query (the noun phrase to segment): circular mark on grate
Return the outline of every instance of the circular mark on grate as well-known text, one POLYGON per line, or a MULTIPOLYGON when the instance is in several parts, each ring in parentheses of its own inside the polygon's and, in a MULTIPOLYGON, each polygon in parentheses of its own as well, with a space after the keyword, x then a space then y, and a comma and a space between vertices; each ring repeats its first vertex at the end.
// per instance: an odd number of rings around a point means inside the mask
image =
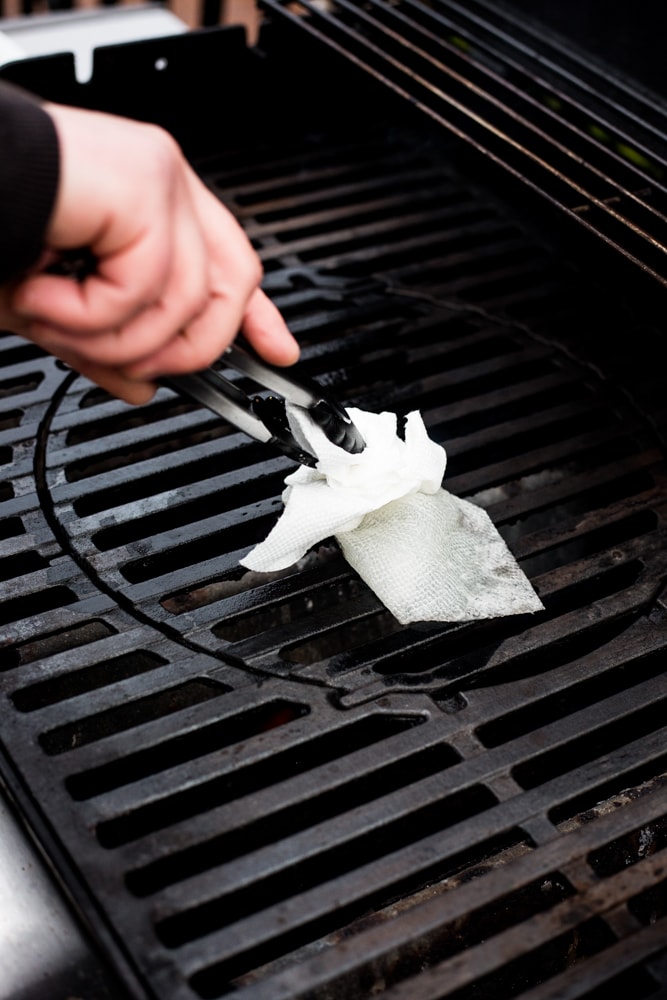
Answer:
POLYGON ((556 348, 513 326, 431 312, 388 345, 380 332, 357 360, 358 400, 371 385, 378 351, 398 360, 390 408, 402 413, 419 408, 433 437, 448 448, 447 488, 486 507, 543 598, 548 611, 534 620, 518 617, 464 625, 400 626, 344 562, 334 540, 328 540, 284 573, 252 574, 239 567, 241 555, 266 535, 280 513, 284 479, 293 466, 289 460, 162 390, 150 406, 131 410, 74 381, 46 440, 49 497, 66 542, 88 574, 133 612, 190 645, 260 671, 334 684, 344 690, 394 688, 429 690, 446 701, 451 687, 511 679, 609 640, 647 606, 664 573, 658 511, 665 466, 640 413, 622 399, 610 397, 607 385, 556 348))

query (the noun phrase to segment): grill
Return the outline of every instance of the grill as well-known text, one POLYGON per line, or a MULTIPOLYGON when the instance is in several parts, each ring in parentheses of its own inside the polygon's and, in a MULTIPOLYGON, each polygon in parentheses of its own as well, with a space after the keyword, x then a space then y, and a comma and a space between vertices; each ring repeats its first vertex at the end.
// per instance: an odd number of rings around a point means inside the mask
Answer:
POLYGON ((0 682, 3 698, 2 779, 96 946, 133 1000, 237 997, 242 1000, 599 998, 613 988, 655 1000, 667 994, 667 861, 665 415, 660 353, 665 277, 664 106, 643 85, 609 73, 498 5, 412 2, 289 6, 269 0, 259 43, 249 48, 241 29, 217 28, 97 50, 92 82, 77 84, 67 55, 12 64, 2 74, 53 98, 161 121, 176 133, 207 183, 241 220, 265 264, 265 286, 302 345, 304 368, 351 406, 422 412, 431 436, 449 452, 446 488, 485 507, 546 604, 544 614, 474 623, 401 627, 354 574, 330 539, 289 571, 260 577, 242 570, 238 559, 268 532, 277 517, 289 461, 162 388, 149 406, 129 409, 15 336, 0 339, 0 682))

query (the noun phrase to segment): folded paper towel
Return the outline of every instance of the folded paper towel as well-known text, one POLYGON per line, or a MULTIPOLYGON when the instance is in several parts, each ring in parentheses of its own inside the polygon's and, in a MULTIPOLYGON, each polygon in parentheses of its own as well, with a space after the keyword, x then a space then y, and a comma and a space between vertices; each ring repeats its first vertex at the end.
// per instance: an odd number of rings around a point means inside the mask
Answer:
POLYGON ((376 414, 350 407, 348 412, 367 443, 364 451, 353 456, 329 441, 304 408, 288 403, 287 414, 295 439, 319 459, 316 469, 301 466, 285 479, 284 510, 267 538, 248 553, 240 564, 253 571, 270 572, 290 567, 319 541, 334 535, 348 562, 401 624, 419 621, 461 621, 540 611, 544 607, 484 509, 453 496, 441 487, 446 465, 446 451, 429 438, 419 411, 414 411, 406 417, 404 440, 397 433, 397 416, 390 412, 376 414))

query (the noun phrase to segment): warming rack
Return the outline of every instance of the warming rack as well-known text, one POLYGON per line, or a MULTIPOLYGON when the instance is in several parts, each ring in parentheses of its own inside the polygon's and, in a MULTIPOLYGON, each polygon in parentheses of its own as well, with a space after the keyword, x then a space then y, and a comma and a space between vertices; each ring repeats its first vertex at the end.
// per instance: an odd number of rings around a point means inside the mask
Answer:
POLYGON ((326 5, 300 0, 298 12, 289 0, 260 0, 263 9, 291 21, 414 105, 516 181, 663 285, 667 284, 666 145, 667 108, 632 82, 610 76, 607 68, 571 48, 567 52, 557 38, 483 0, 472 0, 464 6, 450 0, 435 0, 428 4, 415 0, 334 0, 326 5))

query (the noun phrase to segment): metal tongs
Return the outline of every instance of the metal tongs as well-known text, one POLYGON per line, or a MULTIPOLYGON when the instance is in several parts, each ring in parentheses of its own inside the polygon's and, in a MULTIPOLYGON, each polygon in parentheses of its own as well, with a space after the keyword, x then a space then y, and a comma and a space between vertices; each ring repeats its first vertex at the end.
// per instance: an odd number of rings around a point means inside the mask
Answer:
MULTIPOLYGON (((314 380, 302 375, 297 379, 264 362, 248 348, 244 349, 235 344, 228 347, 218 362, 247 376, 264 388, 280 394, 284 398, 255 396, 249 397, 213 366, 195 373, 167 376, 156 380, 162 385, 208 408, 260 442, 272 444, 289 457, 301 464, 316 467, 318 459, 295 439, 290 429, 285 407, 286 401, 303 406, 332 442, 352 454, 360 453, 366 448, 363 438, 341 404, 314 380)), ((63 253, 46 269, 51 273, 67 276, 80 282, 97 267, 95 257, 84 248, 63 253)))
POLYGON ((299 443, 292 434, 286 414, 286 401, 305 407, 330 441, 352 454, 360 453, 365 447, 364 440, 342 405, 315 381, 301 374, 297 378, 260 360, 257 356, 235 344, 226 349, 218 364, 234 369, 253 380, 260 386, 281 396, 249 396, 213 366, 191 374, 174 375, 160 378, 160 384, 203 405, 258 441, 271 444, 295 461, 314 468, 319 460, 299 443))

